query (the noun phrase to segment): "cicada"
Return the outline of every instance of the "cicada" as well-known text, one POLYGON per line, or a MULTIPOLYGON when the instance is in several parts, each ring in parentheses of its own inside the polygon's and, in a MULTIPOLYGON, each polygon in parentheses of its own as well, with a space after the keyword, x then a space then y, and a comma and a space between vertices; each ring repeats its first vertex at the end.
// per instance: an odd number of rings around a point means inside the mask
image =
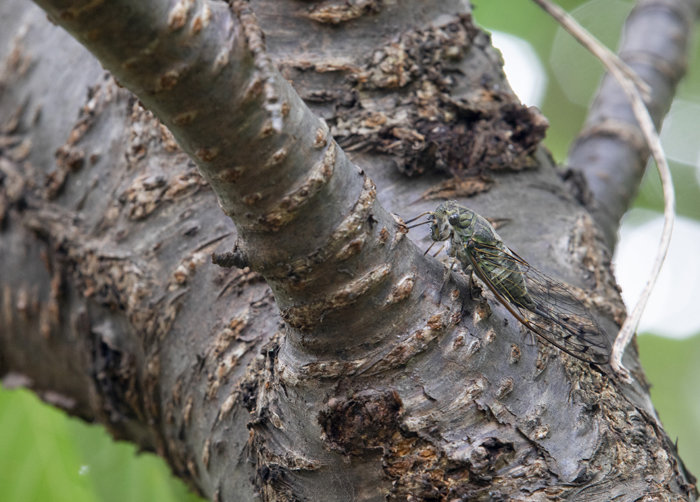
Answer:
POLYGON ((431 236, 434 241, 449 241, 450 246, 448 254, 456 259, 464 270, 471 268, 479 279, 488 287, 498 301, 506 307, 515 318, 544 341, 583 361, 600 365, 608 362, 611 349, 608 338, 582 301, 576 298, 571 287, 548 276, 533 267, 506 246, 491 224, 482 216, 454 201, 448 201, 439 205, 435 211, 427 213, 431 236))

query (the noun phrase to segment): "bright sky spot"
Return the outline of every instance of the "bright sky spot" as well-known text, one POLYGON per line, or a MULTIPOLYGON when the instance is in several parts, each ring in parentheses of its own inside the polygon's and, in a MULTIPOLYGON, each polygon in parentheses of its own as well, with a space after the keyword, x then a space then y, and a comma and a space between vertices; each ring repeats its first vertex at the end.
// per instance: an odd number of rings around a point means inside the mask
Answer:
POLYGON ((673 103, 668 114, 664 120, 661 136, 665 152, 670 160, 696 167, 700 177, 700 132, 698 128, 698 119, 700 115, 700 103, 677 99, 673 103))
MULTIPOLYGON (((661 272, 641 320, 638 332, 650 332, 672 338, 685 338, 700 332, 700 237, 700 223, 684 217, 677 217, 670 249, 661 272)), ((622 296, 629 310, 634 306, 647 280, 656 252, 664 220, 657 213, 635 208, 626 215, 620 233, 620 240, 614 258, 616 278, 622 289, 622 296)))
POLYGON ((518 37, 503 32, 493 31, 492 35, 493 45, 501 51, 505 65, 504 70, 512 89, 524 104, 531 106, 541 106, 547 83, 547 78, 540 60, 532 46, 526 41, 518 37))

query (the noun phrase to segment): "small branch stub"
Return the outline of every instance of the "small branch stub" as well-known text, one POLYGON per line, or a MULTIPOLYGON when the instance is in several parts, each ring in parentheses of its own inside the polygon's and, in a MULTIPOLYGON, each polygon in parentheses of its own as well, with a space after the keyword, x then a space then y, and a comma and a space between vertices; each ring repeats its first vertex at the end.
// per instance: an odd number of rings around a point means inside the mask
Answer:
POLYGON ((250 266, 247 257, 239 247, 237 243, 232 251, 221 253, 212 253, 211 257, 212 263, 225 268, 230 268, 235 267, 241 269, 250 266))

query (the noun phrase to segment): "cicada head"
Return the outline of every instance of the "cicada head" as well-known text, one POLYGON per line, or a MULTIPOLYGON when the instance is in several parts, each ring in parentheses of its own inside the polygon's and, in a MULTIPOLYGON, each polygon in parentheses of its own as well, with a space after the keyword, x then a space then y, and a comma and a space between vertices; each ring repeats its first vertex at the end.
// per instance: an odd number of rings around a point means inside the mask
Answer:
POLYGON ((452 226, 450 222, 450 218, 457 214, 459 206, 453 201, 446 201, 438 206, 434 212, 430 214, 432 219, 431 226, 431 238, 435 241, 443 241, 449 238, 452 233, 452 226))
POLYGON ((445 240, 456 233, 460 235, 470 235, 476 214, 472 211, 460 205, 455 201, 446 201, 438 206, 436 210, 432 213, 431 234, 432 239, 438 241, 445 240))

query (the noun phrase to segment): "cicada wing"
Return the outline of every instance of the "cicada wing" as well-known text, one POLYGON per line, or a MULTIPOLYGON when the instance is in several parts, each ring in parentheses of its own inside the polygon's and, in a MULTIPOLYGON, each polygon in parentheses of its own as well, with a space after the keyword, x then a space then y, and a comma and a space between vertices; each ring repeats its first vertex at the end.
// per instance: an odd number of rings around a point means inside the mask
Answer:
POLYGON ((576 297, 572 288, 530 267, 529 271, 525 274, 526 282, 536 304, 535 319, 543 319, 565 335, 570 346, 580 348, 580 352, 585 352, 598 363, 602 364, 608 362, 611 350, 610 342, 607 336, 584 303, 576 297))
POLYGON ((470 261, 477 275, 487 286, 501 303, 523 324, 545 341, 565 352, 583 361, 598 364, 604 364, 608 362, 611 350, 608 338, 582 301, 576 298, 571 287, 553 279, 529 265, 526 261, 510 250, 478 243, 474 243, 469 255, 470 261), (513 274, 514 264, 519 268, 520 276, 513 274), (524 284, 526 294, 522 294, 522 284, 524 284))

